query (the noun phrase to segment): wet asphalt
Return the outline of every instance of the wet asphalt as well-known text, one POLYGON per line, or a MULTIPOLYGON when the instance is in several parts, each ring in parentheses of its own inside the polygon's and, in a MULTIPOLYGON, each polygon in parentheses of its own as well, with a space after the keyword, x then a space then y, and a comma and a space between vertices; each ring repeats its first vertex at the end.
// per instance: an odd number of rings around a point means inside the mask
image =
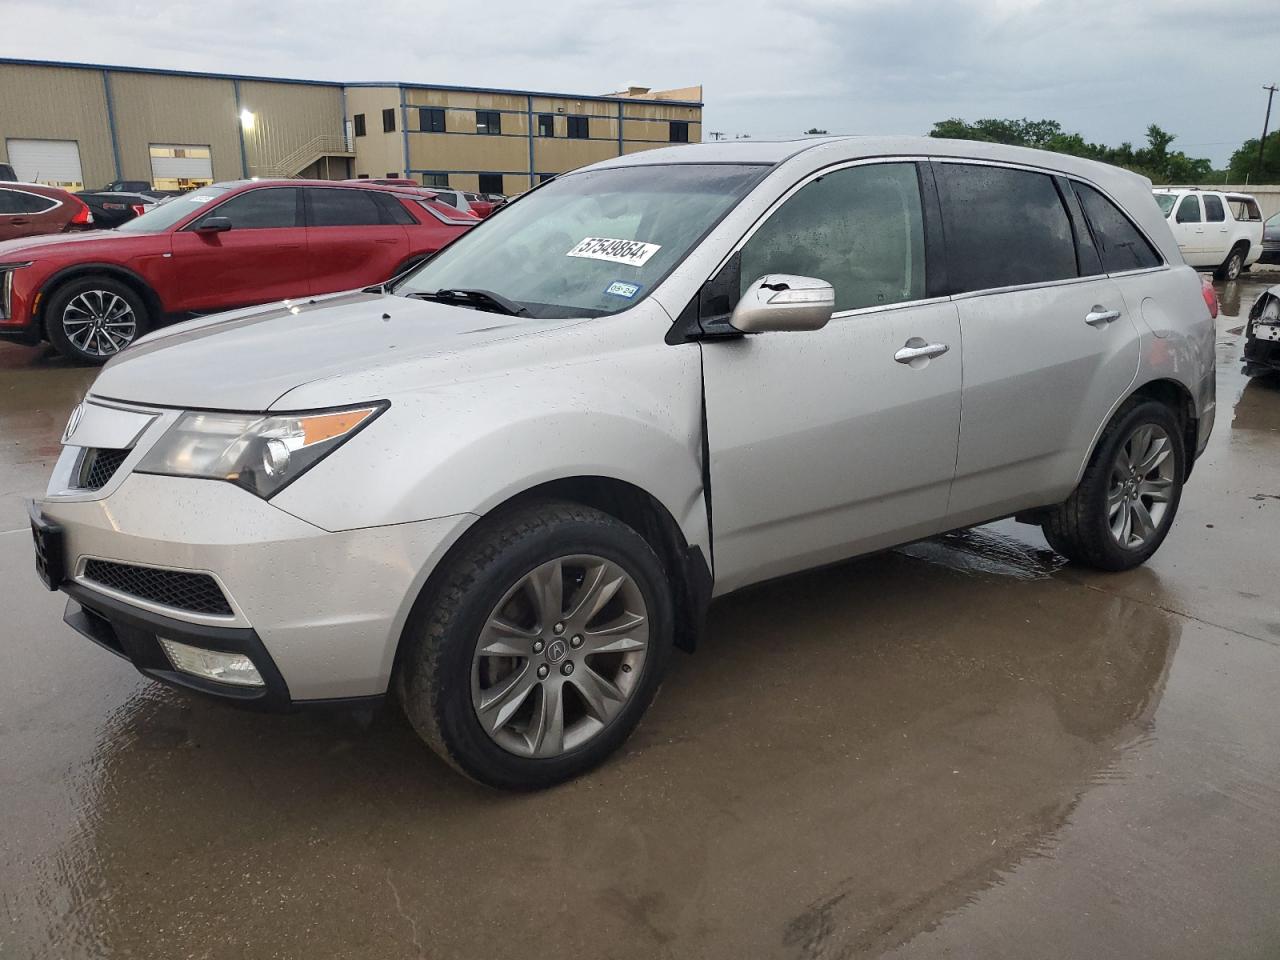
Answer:
POLYGON ((679 658, 653 709, 621 754, 584 779, 538 795, 501 795, 466 782, 437 761, 392 711, 259 716, 157 686, 62 625, 63 597, 43 591, 34 574, 23 499, 42 491, 67 414, 93 376, 33 349, 0 347, 0 958, 337 958, 846 958, 850 957, 1277 958, 1280 943, 1280 385, 1241 377, 1239 319, 1262 288, 1257 277, 1220 287, 1218 426, 1188 486, 1171 536, 1148 565, 1126 574, 1102 575, 1064 566, 1034 529, 1008 520, 746 591, 716 602, 704 648, 679 658))

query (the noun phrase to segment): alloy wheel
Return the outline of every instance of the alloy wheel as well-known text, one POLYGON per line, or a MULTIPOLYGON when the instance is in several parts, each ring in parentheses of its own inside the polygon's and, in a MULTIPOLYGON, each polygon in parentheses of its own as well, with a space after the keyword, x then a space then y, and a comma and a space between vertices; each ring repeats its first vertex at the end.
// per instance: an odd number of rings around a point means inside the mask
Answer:
POLYGON ((137 335, 137 319, 131 306, 123 297, 106 290, 88 290, 74 296, 63 309, 62 324, 68 340, 86 356, 104 357, 113 355, 128 346, 137 335))
POLYGON ((617 563, 591 554, 559 557, 538 566, 511 586, 487 618, 476 645, 472 668, 472 705, 483 730, 502 748, 521 757, 553 758, 578 748, 601 732, 619 715, 639 686, 649 642, 649 613, 637 581, 617 563))
POLYGON ((1175 462, 1170 437, 1161 426, 1149 423, 1138 426, 1118 449, 1111 471, 1107 502, 1109 528, 1114 539, 1124 549, 1133 550, 1141 548, 1155 536, 1166 516, 1173 491, 1175 462))

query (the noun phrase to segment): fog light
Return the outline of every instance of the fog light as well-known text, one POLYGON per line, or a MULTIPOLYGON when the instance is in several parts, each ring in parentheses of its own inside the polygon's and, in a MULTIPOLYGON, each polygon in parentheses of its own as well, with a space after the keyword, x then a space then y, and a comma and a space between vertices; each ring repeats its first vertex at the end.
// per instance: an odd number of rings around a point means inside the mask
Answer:
POLYGON ((246 655, 200 648, 161 637, 160 642, 173 666, 179 671, 219 682, 244 686, 266 686, 264 681, 250 658, 246 655))

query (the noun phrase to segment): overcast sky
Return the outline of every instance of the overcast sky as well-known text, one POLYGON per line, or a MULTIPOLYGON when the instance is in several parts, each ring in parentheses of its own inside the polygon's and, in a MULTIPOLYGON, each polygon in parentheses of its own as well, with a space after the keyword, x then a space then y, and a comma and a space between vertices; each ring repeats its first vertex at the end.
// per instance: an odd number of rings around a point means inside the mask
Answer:
MULTIPOLYGON (((1242 140, 1260 135, 1266 99, 1262 84, 1280 81, 1280 0, 804 0, 557 0, 539 5, 520 0, 334 2, 325 0, 130 3, 117 0, 2 0, 6 24, 40 24, 40 29, 2 31, 0 55, 319 79, 400 81, 601 93, 633 83, 659 88, 704 84, 706 130, 773 138, 794 136, 815 125, 836 133, 926 133, 933 121, 954 116, 1051 118, 1095 141, 1141 143, 1151 121, 1178 135, 1173 147, 1222 165, 1242 140)), ((1272 129, 1280 121, 1279 97, 1272 129)))

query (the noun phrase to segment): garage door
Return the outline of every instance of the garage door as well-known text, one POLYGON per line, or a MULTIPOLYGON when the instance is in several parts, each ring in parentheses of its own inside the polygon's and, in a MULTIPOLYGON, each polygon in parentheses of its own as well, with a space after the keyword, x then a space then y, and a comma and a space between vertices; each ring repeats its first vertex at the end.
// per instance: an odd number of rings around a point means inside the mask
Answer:
POLYGON ((7 139, 6 146, 10 163, 20 181, 40 183, 76 190, 84 189, 78 142, 69 140, 7 139))
POLYGON ((156 189, 183 190, 207 185, 212 182, 211 152, 209 145, 153 144, 150 148, 153 183, 156 189))

